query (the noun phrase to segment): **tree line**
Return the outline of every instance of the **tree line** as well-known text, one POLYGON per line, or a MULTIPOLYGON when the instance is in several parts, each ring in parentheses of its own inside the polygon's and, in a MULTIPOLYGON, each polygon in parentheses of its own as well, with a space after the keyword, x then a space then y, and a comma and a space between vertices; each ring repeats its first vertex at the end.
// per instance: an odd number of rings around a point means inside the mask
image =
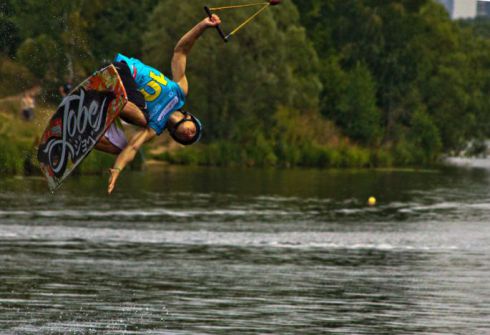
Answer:
MULTIPOLYGON (((224 165, 245 163, 251 165, 367 166, 416 165, 433 164, 444 153, 459 151, 471 140, 482 141, 489 135, 490 101, 487 93, 490 83, 488 54, 490 50, 490 25, 486 19, 452 22, 443 7, 432 0, 284 0, 280 6, 271 7, 226 44, 211 30, 196 45, 189 59, 188 72, 190 84, 189 109, 201 118, 205 125, 204 145, 187 150, 165 154, 159 158, 181 163, 224 165)), ((55 98, 56 87, 69 78, 79 81, 112 59, 117 51, 138 58, 168 74, 173 47, 179 38, 205 15, 202 1, 141 0, 137 2, 129 0, 5 0, 0 5, 0 95, 37 81, 55 98), (12 86, 11 77, 24 77, 12 86)), ((229 31, 255 11, 244 9, 220 12, 225 30, 229 31)), ((210 6, 229 5, 228 1, 209 1, 210 6)), ((232 3, 248 3, 238 0, 232 3)))

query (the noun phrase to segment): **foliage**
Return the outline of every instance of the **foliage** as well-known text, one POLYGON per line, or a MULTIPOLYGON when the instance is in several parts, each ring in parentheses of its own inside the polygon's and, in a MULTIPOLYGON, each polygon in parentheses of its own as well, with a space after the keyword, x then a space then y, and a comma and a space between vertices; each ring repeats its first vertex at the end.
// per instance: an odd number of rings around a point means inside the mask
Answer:
MULTIPOLYGON (((431 0, 284 0, 280 5, 267 10, 225 45, 211 28, 195 45, 189 58, 187 73, 191 87, 187 108, 201 118, 205 126, 203 145, 166 153, 158 158, 181 164, 283 166, 360 167, 433 164, 442 153, 462 150, 470 140, 480 143, 490 135, 490 75, 490 22, 487 18, 452 22, 442 6, 431 0)), ((111 59, 117 51, 140 59, 170 75, 170 62, 174 46, 182 35, 205 16, 202 1, 143 0, 138 2, 127 0, 5 0, 0 5, 0 97, 17 94, 38 81, 57 103, 56 88, 70 78, 76 83, 111 59)), ((228 32, 254 12, 254 8, 220 12, 223 29, 228 32)), ((87 161, 81 171, 110 162, 110 158, 95 156, 87 161)), ((4 166, 10 165, 17 149, 15 144, 4 150, 4 166)), ((224 0, 208 0, 210 7, 230 4, 224 0)))
POLYGON ((451 21, 441 5, 429 0, 406 1, 402 0, 379 1, 335 0, 331 1, 311 0, 295 0, 301 14, 302 21, 322 60, 321 80, 325 88, 321 96, 321 113, 336 121, 346 134, 362 143, 376 143, 379 138, 384 143, 401 142, 402 151, 412 150, 405 145, 408 137, 414 138, 421 134, 414 134, 421 129, 413 120, 418 120, 421 114, 413 115, 423 109, 434 128, 434 138, 440 136, 427 150, 432 151, 432 159, 436 158, 442 147, 445 151, 459 148, 475 135, 480 137, 490 135, 487 123, 475 120, 487 120, 488 99, 486 95, 488 88, 488 59, 489 43, 475 35, 485 36, 481 24, 477 25, 476 33, 463 30, 455 23, 451 21), (382 123, 377 122, 379 112, 382 123))
POLYGON ((19 31, 17 26, 13 21, 13 17, 14 13, 12 5, 10 0, 3 0, 0 4, 0 53, 10 56, 13 56, 18 45, 20 41, 19 31))
POLYGON ((154 2, 146 0, 137 2, 124 0, 109 2, 98 0, 85 1, 81 0, 9 0, 3 11, 10 14, 0 15, 0 31, 9 30, 9 34, 0 40, 0 51, 10 55, 15 54, 21 63, 26 66, 49 86, 71 79, 78 81, 84 78, 105 62, 109 62, 116 52, 133 52, 139 57, 138 50, 141 43, 140 37, 145 28, 148 13, 150 12, 154 2), (18 46, 20 38, 22 42, 18 46), (130 22, 134 20, 136 24, 130 22))
POLYGON ((340 101, 336 118, 338 122, 342 127, 347 135, 353 139, 361 142, 370 144, 378 142, 381 136, 381 116, 376 103, 376 91, 374 81, 368 69, 363 64, 357 64, 348 75, 346 90, 340 101))
POLYGON ((38 37, 26 39, 21 45, 17 51, 17 55, 20 62, 26 66, 37 78, 44 78, 48 76, 56 77, 57 73, 56 68, 58 63, 62 57, 56 50, 56 43, 53 39, 46 35, 39 35, 38 37))
POLYGON ((102 174, 107 171, 113 166, 114 162, 114 157, 111 155, 97 151, 94 151, 89 154, 77 168, 74 172, 76 174, 102 174))
POLYGON ((138 0, 140 1, 127 0, 109 1, 105 1, 103 6, 97 10, 94 15, 93 19, 96 24, 91 25, 87 32, 91 45, 91 50, 96 59, 102 60, 106 62, 110 62, 117 52, 129 55, 133 57, 142 57, 142 38, 149 25, 148 16, 159 1, 147 0, 138 0))
POLYGON ((4 175, 7 174, 19 174, 24 172, 24 163, 28 158, 30 154, 30 150, 29 146, 22 142, 18 142, 12 143, 11 139, 8 138, 0 134, 0 174, 4 175))
MULTIPOLYGON (((31 88, 37 81, 35 76, 24 66, 7 58, 0 58, 0 98, 6 96, 14 95, 24 90, 31 88)), ((18 109, 18 104, 16 106, 18 109)))
MULTIPOLYGON (((320 87, 316 69, 318 62, 316 54, 299 22, 298 12, 291 1, 284 1, 280 11, 265 11, 254 23, 242 31, 226 45, 219 39, 214 31, 208 31, 195 46, 189 59, 188 69, 190 85, 189 108, 202 118, 206 127, 205 139, 209 141, 223 139, 239 142, 243 145, 251 145, 257 138, 256 132, 266 132, 278 105, 285 105, 306 110, 317 106, 320 87), (255 134, 247 134, 250 130, 255 134)), ((178 2, 167 0, 162 0, 152 14, 150 21, 155 23, 147 30, 144 39, 144 60, 156 67, 168 71, 173 48, 181 36, 203 17, 202 2, 197 0, 178 2), (169 12, 181 19, 170 22, 160 19, 166 17, 169 12)), ((222 13, 223 29, 228 31, 249 16, 250 12, 243 10, 222 13)), ((210 5, 223 5, 226 1, 211 1, 210 5)))

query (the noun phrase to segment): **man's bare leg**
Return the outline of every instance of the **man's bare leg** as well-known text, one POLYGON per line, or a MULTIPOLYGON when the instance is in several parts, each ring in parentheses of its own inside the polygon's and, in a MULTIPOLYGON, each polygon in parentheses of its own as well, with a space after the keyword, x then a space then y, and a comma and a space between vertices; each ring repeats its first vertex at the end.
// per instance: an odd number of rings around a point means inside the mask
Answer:
MULTIPOLYGON (((120 113, 119 117, 128 123, 138 126, 143 127, 147 127, 147 121, 143 112, 132 102, 128 102, 120 113)), ((109 141, 104 135, 96 145, 94 149, 111 154, 118 155, 122 150, 109 141)))
POLYGON ((128 102, 125 106, 124 108, 119 115, 121 119, 122 119, 126 122, 134 125, 142 127, 146 127, 147 125, 147 120, 144 114, 134 103, 130 102, 128 102))
POLYGON ((109 141, 104 135, 95 146, 95 149, 103 152, 115 155, 118 155, 121 151, 121 149, 116 146, 109 141))

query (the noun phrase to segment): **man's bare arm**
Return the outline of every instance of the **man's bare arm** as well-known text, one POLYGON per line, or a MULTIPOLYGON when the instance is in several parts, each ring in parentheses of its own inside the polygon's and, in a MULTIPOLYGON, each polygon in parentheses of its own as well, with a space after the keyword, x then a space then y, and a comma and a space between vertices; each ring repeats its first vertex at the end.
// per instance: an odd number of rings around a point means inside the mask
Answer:
POLYGON ((154 130, 150 128, 145 128, 134 135, 131 139, 126 147, 118 156, 114 165, 114 168, 110 169, 111 175, 109 179, 108 192, 110 195, 114 189, 117 180, 121 172, 130 162, 134 160, 136 154, 143 144, 149 141, 154 138, 156 134, 154 130))
POLYGON ((175 47, 171 65, 173 80, 179 84, 185 95, 188 95, 188 82, 185 74, 187 62, 187 58, 195 42, 203 33, 208 27, 214 27, 220 24, 221 20, 217 15, 213 15, 211 18, 207 18, 201 21, 183 36, 179 41, 175 47))

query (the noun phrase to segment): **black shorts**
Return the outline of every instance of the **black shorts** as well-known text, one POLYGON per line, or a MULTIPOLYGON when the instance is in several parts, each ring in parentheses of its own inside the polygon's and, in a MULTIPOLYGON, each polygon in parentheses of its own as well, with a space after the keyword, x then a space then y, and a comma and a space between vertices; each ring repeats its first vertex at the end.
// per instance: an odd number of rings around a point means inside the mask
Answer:
POLYGON ((22 110, 22 115, 25 120, 32 120, 34 115, 34 112, 32 108, 26 108, 22 110))
POLYGON ((116 68, 118 72, 122 82, 125 88, 127 96, 129 101, 133 103, 142 110, 145 115, 147 115, 147 108, 144 96, 137 88, 136 83, 126 62, 114 62, 113 64, 116 68))

